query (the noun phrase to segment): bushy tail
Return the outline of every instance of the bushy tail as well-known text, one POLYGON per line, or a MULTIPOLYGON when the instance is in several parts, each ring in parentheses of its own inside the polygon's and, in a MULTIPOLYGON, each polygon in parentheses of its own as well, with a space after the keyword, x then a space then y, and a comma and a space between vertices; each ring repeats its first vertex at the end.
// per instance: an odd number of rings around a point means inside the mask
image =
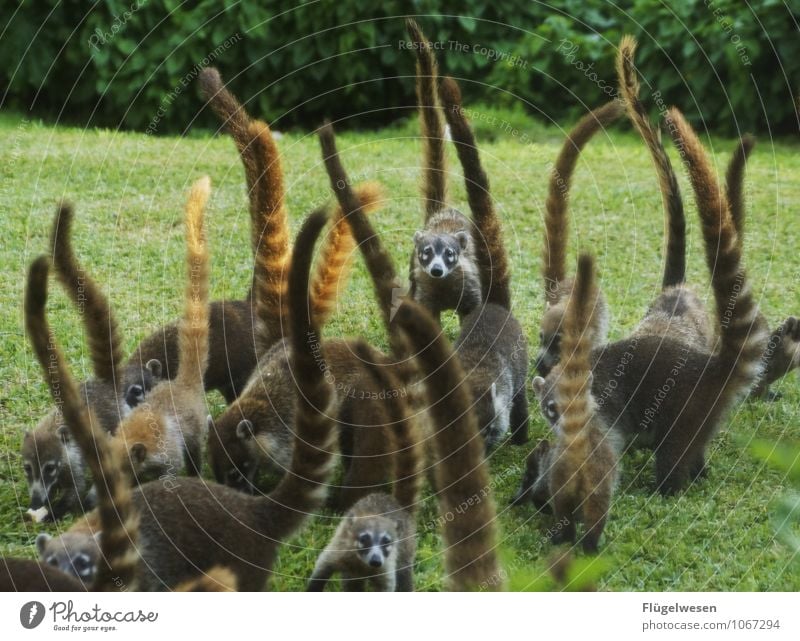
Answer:
POLYGON ((497 304, 510 310, 511 306, 510 285, 510 270, 503 240, 501 227, 492 202, 488 177, 481 164, 474 136, 462 107, 461 93, 458 85, 452 77, 445 77, 440 86, 440 98, 463 171, 468 200, 474 224, 473 229, 477 258, 480 271, 484 302, 497 304))
POLYGON ((426 377, 429 411, 435 429, 434 440, 438 463, 436 467, 439 506, 444 529, 445 563, 451 589, 459 591, 487 589, 494 590, 503 584, 496 552, 495 529, 496 512, 490 489, 489 473, 484 458, 484 445, 478 431, 476 418, 470 408, 472 404, 471 395, 464 373, 448 341, 437 324, 426 311, 411 301, 405 301, 396 313, 395 320, 406 334, 426 377))
POLYGON ((640 84, 634 62, 637 40, 631 36, 622 36, 616 63, 620 91, 625 103, 629 117, 650 151, 658 176, 666 218, 667 233, 665 266, 662 282, 662 288, 679 285, 685 281, 686 247, 686 226, 684 209, 678 181, 668 156, 663 145, 659 131, 654 129, 646 111, 639 97, 640 84))
POLYGON ((122 461, 115 458, 106 435, 99 427, 84 403, 47 322, 45 311, 47 298, 48 258, 43 256, 35 260, 29 269, 25 300, 26 329, 54 400, 89 465, 97 487, 99 516, 102 528, 101 552, 107 563, 100 565, 92 588, 97 591, 134 590, 136 586, 136 569, 138 558, 135 546, 138 530, 138 516, 131 502, 130 481, 124 477, 122 461))
POLYGON ((63 203, 58 208, 51 231, 51 242, 56 275, 74 305, 79 311, 82 317, 89 346, 95 378, 113 384, 120 379, 120 373, 124 358, 122 350, 123 341, 115 318, 107 298, 92 277, 82 268, 74 254, 71 242, 71 234, 74 212, 71 204, 63 203))
POLYGON ((444 207, 446 199, 446 181, 445 166, 446 160, 444 140, 445 136, 444 128, 437 102, 437 82, 438 76, 437 63, 430 43, 414 20, 406 19, 406 25, 410 40, 414 45, 417 57, 416 74, 416 92, 424 147, 423 168, 423 185, 422 189, 426 224, 429 218, 444 207))
POLYGON ((253 152, 260 169, 254 187, 257 214, 254 219, 257 238, 255 249, 255 294, 257 313, 260 326, 259 337, 262 351, 266 351, 276 341, 288 332, 288 310, 287 285, 290 256, 288 217, 283 192, 283 179, 278 160, 278 151, 270 131, 266 124, 255 120, 248 129, 248 135, 252 141, 253 152))
POLYGON ((741 138, 733 154, 728 166, 726 176, 726 191, 733 222, 741 243, 743 239, 745 211, 744 192, 744 179, 747 160, 755 144, 755 138, 749 134, 745 134, 741 138))
POLYGON ((556 302, 557 284, 566 278, 566 249, 568 234, 568 224, 567 217, 569 192, 573 173, 581 151, 596 133, 610 125, 624 113, 624 106, 615 99, 590 112, 579 121, 566 138, 551 174, 545 208, 545 244, 543 258, 543 275, 545 283, 545 294, 549 302, 556 302))
POLYGON ((721 346, 719 357, 725 372, 729 372, 728 388, 735 392, 751 384, 757 375, 766 341, 766 328, 751 294, 751 289, 741 262, 742 250, 727 198, 718 182, 715 172, 695 132, 676 108, 670 108, 668 115, 669 130, 686 166, 695 195, 705 242, 707 263, 710 271, 720 326, 721 346))
MULTIPOLYGON (((330 231, 324 239, 315 271, 312 287, 313 312, 319 323, 324 325, 333 311, 340 290, 346 283, 352 261, 352 255, 355 249, 355 243, 344 211, 339 204, 335 211, 330 231)), ((383 199, 383 191, 378 183, 367 183, 354 188, 365 213, 369 213, 375 210, 383 199)))
POLYGON ((392 372, 392 365, 382 364, 380 355, 366 341, 358 341, 355 346, 354 353, 364 366, 377 384, 379 389, 387 392, 387 399, 384 403, 390 414, 391 428, 394 440, 395 477, 393 485, 393 494, 399 505, 410 513, 416 512, 420 491, 421 475, 420 470, 422 458, 420 450, 420 440, 415 421, 409 415, 409 411, 404 396, 389 394, 398 390, 403 386, 392 372))
POLYGON ((558 380, 559 406, 564 408, 561 420, 561 432, 564 438, 577 444, 586 442, 587 431, 584 429, 590 419, 591 369, 591 353, 594 346, 591 342, 589 328, 597 296, 594 257, 583 253, 579 258, 578 269, 564 319, 564 328, 561 346, 561 374, 558 380))
POLYGON ((185 211, 187 256, 187 281, 184 314, 178 326, 179 369, 176 382, 188 388, 198 390, 202 395, 203 387, 203 379, 208 365, 209 335, 209 299, 210 259, 204 229, 204 210, 210 194, 210 181, 208 177, 203 177, 194 183, 191 188, 185 211))
POLYGON ((238 581, 236 576, 229 568, 219 565, 217 565, 207 571, 203 574, 195 578, 183 582, 174 588, 173 592, 234 592, 238 590, 238 581))
POLYGON ((327 484, 333 465, 337 434, 334 423, 330 417, 329 406, 333 397, 331 386, 326 377, 327 365, 323 358, 320 325, 311 311, 312 305, 309 295, 309 278, 315 243, 327 221, 327 213, 320 209, 307 218, 298 234, 289 275, 289 289, 292 357, 291 364, 297 391, 294 446, 291 467, 278 486, 270 495, 264 518, 264 532, 271 538, 279 540, 293 533, 308 515, 321 507, 327 492, 327 484))

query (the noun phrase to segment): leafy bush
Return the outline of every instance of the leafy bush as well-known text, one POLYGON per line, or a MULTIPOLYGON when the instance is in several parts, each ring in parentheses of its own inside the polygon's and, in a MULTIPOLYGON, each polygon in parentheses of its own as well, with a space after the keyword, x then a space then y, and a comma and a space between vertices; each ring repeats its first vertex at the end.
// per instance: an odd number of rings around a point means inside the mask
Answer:
POLYGON ((462 79, 467 100, 507 106, 522 101, 528 114, 560 123, 605 100, 614 87, 613 58, 621 33, 632 33, 640 37, 639 65, 646 82, 663 100, 654 109, 679 104, 689 117, 725 133, 743 130, 786 132, 798 129, 793 96, 800 73, 800 42, 793 27, 800 15, 778 0, 741 3, 735 0, 687 0, 677 4, 657 0, 562 0, 546 3, 529 0, 467 1, 389 0, 370 7, 352 0, 323 0, 299 3, 202 0, 190 4, 177 0, 104 0, 83 16, 72 3, 55 0, 20 0, 0 41, 0 54, 6 63, 0 75, 4 88, 3 105, 84 125, 122 126, 157 133, 183 131, 193 124, 214 125, 212 117, 201 111, 193 81, 201 64, 215 64, 252 111, 282 126, 314 126, 324 117, 351 117, 350 125, 381 125, 412 112, 414 56, 400 45, 405 41, 404 14, 417 15, 427 34, 441 46, 437 53, 443 71, 462 79))

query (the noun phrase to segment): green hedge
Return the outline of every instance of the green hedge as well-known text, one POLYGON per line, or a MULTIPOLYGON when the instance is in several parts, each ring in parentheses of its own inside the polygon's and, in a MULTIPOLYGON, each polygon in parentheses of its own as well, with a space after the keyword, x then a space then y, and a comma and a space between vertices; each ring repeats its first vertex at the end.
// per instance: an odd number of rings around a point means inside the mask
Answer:
POLYGON ((661 0, 559 0, 546 3, 527 0, 408 1, 388 0, 368 9, 355 0, 292 3, 258 0, 203 0, 192 2, 142 0, 100 1, 86 14, 78 1, 22 0, 16 7, 1 38, 3 106, 83 125, 117 126, 162 133, 215 124, 209 114, 201 110, 193 80, 203 62, 218 66, 235 91, 255 112, 282 127, 317 124, 323 117, 352 117, 352 126, 381 125, 408 113, 413 103, 413 55, 399 44, 406 39, 402 15, 417 14, 426 34, 440 43, 439 57, 442 70, 463 79, 468 101, 507 105, 523 102, 527 111, 544 120, 564 121, 601 102, 614 86, 613 57, 621 33, 634 33, 641 41, 639 61, 642 74, 666 105, 679 104, 689 117, 723 133, 745 130, 786 134, 798 130, 793 95, 800 80, 799 8, 791 10, 779 0, 685 0, 667 5, 661 0))

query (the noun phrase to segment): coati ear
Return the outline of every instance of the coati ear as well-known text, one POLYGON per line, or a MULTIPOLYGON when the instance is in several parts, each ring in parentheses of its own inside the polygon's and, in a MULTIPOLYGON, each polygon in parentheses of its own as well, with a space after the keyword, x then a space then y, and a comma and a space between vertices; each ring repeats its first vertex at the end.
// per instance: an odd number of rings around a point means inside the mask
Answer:
POLYGON ((465 231, 460 231, 455 234, 457 239, 462 250, 466 249, 469 241, 469 233, 465 231))
POLYGON ((254 437, 255 433, 255 428, 252 422, 248 419, 244 419, 237 424, 236 433, 238 438, 242 440, 246 440, 254 437))
POLYGON ((414 234, 413 239, 413 243, 414 241, 415 245, 420 243, 423 237, 423 233, 420 231, 416 231, 414 234))
POLYGON ((130 451, 131 457, 133 460, 139 463, 143 463, 147 456, 147 448, 144 443, 138 442, 133 445, 130 451))
POLYGON ((71 439, 71 435, 67 426, 63 425, 56 429, 56 436, 66 445, 71 439))
POLYGON ((154 358, 148 361, 145 366, 150 372, 154 378, 159 379, 162 377, 162 365, 160 360, 154 358))
POLYGON ((35 540, 36 548, 39 555, 43 556, 47 543, 52 540, 52 536, 46 533, 41 533, 37 535, 35 540))
POLYGON ((541 400, 544 394, 545 379, 540 376, 535 376, 532 382, 532 389, 537 398, 541 400))

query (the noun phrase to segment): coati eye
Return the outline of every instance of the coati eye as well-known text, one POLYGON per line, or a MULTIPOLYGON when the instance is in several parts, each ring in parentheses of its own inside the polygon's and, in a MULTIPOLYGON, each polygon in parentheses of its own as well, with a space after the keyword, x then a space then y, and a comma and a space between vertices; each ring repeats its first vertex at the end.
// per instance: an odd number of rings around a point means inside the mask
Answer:
POLYGON ((47 476, 52 476, 55 474, 56 470, 56 465, 53 463, 47 463, 43 466, 42 470, 44 475, 47 476))
POLYGON ((446 252, 446 256, 448 260, 452 260, 454 258, 455 254, 454 250, 450 248, 448 248, 446 252))
POLYGON ((46 563, 51 566, 56 567, 58 566, 58 561, 57 557, 53 556, 51 556, 46 559, 46 563))
POLYGON ((546 413, 549 418, 556 418, 557 416, 556 401, 551 400, 546 403, 546 413))
POLYGON ((381 537, 380 541, 380 545, 384 547, 388 546, 392 543, 392 539, 389 535, 385 534, 381 537))
POLYGON ((422 258, 426 258, 432 255, 432 251, 430 247, 425 247, 420 251, 422 258))
POLYGON ((370 547, 372 544, 372 538, 371 534, 365 532, 358 535, 358 542, 360 546, 365 547, 370 547))

